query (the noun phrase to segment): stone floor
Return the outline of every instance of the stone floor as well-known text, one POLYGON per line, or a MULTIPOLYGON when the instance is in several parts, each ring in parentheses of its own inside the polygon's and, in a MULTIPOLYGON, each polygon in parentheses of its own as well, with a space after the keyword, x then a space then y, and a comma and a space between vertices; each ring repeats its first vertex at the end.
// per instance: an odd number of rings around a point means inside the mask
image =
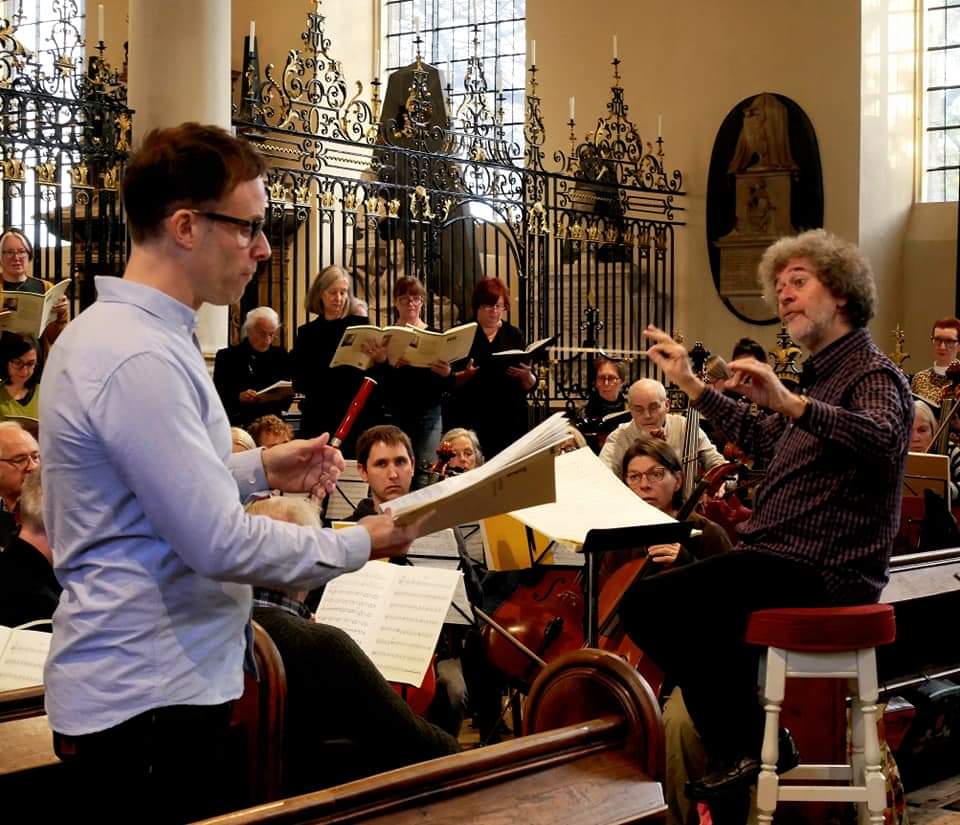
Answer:
POLYGON ((920 789, 907 795, 908 814, 910 825, 960 825, 960 775, 920 789))

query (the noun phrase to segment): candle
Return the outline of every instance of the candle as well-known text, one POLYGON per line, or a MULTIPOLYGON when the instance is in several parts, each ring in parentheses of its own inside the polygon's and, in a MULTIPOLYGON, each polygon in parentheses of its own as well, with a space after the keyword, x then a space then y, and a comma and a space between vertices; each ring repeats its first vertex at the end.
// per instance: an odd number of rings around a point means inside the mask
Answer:
POLYGON ((415 15, 414 19, 415 27, 415 32, 418 37, 420 33, 420 27, 421 21, 419 15, 415 15))
POLYGON ((618 59, 618 39, 615 33, 613 36, 613 58, 614 60, 618 59))
POLYGON ((575 118, 575 97, 571 96, 569 99, 569 118, 572 122, 575 118))
POLYGON ((535 39, 531 41, 531 65, 536 65, 536 41, 535 39))
POLYGON ((453 81, 453 72, 452 63, 449 59, 447 62, 447 82, 448 86, 452 87, 453 81))
POLYGON ((501 68, 498 64, 495 71, 495 89, 502 93, 502 73, 501 68))
POLYGON ((657 129, 657 133, 658 139, 662 137, 662 113, 658 114, 657 129))
POLYGON ((98 39, 100 43, 104 42, 104 8, 103 4, 98 4, 98 39))
POLYGON ((249 25, 249 29, 248 48, 249 54, 253 55, 255 50, 255 21, 251 20, 249 25))
POLYGON ((381 64, 380 61, 380 50, 378 47, 375 51, 375 62, 374 66, 375 72, 375 77, 379 77, 381 64))

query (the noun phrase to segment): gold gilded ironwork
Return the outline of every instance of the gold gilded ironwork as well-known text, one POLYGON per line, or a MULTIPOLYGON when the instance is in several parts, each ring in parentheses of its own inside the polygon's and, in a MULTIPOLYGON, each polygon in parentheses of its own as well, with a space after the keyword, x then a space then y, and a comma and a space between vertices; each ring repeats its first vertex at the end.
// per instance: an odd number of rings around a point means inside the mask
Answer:
POLYGON ((546 210, 542 201, 537 201, 531 207, 527 215, 528 231, 530 235, 546 235, 550 234, 550 230, 547 217, 546 210))
POLYGON ((68 170, 71 180, 72 187, 89 187, 89 168, 84 162, 72 167, 68 170))
POLYGON ((894 331, 895 341, 894 350, 888 355, 901 371, 903 371, 903 363, 911 357, 903 348, 905 341, 905 333, 900 323, 898 322, 894 331))
POLYGON ((129 114, 125 112, 121 112, 116 116, 115 121, 116 131, 117 135, 115 145, 115 149, 119 152, 129 152, 130 148, 130 139, 132 127, 132 120, 129 114))
POLYGON ((6 159, 2 161, 2 168, 3 176, 6 180, 25 182, 25 165, 23 160, 15 158, 12 159, 6 159))
POLYGON ((431 208, 430 200, 427 192, 424 186, 418 185, 410 195, 410 205, 412 216, 432 220, 435 216, 431 208))
POLYGON ((57 166, 54 161, 50 160, 33 167, 40 183, 46 185, 55 185, 58 183, 57 178, 57 166))
POLYGON ((119 189, 121 174, 121 165, 118 163, 106 169, 103 175, 103 188, 112 191, 118 191, 119 189))

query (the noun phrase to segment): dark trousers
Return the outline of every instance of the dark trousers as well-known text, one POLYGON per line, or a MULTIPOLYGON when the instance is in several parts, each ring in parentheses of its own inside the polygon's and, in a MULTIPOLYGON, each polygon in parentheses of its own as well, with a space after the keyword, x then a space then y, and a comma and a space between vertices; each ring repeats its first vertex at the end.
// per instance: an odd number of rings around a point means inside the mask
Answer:
POLYGON ((741 756, 759 756, 764 716, 758 697, 758 664, 761 650, 744 642, 744 634, 751 611, 776 607, 822 606, 829 601, 817 568, 763 551, 736 550, 640 581, 626 594, 620 615, 630 636, 665 672, 682 689, 684 700, 712 765, 741 756))
POLYGON ((147 711, 111 728, 82 736, 70 736, 54 733, 54 745, 57 754, 69 768, 76 788, 87 790, 76 796, 79 819, 102 823, 182 823, 204 818, 224 811, 229 804, 226 791, 225 754, 231 705, 227 704, 212 706, 170 706, 147 711))

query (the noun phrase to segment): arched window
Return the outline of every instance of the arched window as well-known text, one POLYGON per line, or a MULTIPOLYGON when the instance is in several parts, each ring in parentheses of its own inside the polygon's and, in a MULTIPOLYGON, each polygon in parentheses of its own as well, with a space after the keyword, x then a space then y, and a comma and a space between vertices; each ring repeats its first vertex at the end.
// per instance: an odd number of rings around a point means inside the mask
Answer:
POLYGON ((924 44, 923 161, 922 199, 926 201, 942 201, 957 200, 960 187, 960 3, 947 0, 925 0, 923 26, 924 44))
POLYGON ((447 74, 452 70, 453 82, 452 109, 454 114, 464 94, 464 76, 469 58, 474 24, 478 27, 479 51, 490 96, 489 107, 494 110, 493 94, 495 89, 504 94, 503 115, 506 140, 523 148, 526 45, 525 34, 525 0, 384 0, 383 12, 385 48, 382 72, 384 76, 393 70, 413 62, 416 50, 414 43, 418 21, 422 40, 422 58, 440 69, 442 81, 446 88, 447 74))

